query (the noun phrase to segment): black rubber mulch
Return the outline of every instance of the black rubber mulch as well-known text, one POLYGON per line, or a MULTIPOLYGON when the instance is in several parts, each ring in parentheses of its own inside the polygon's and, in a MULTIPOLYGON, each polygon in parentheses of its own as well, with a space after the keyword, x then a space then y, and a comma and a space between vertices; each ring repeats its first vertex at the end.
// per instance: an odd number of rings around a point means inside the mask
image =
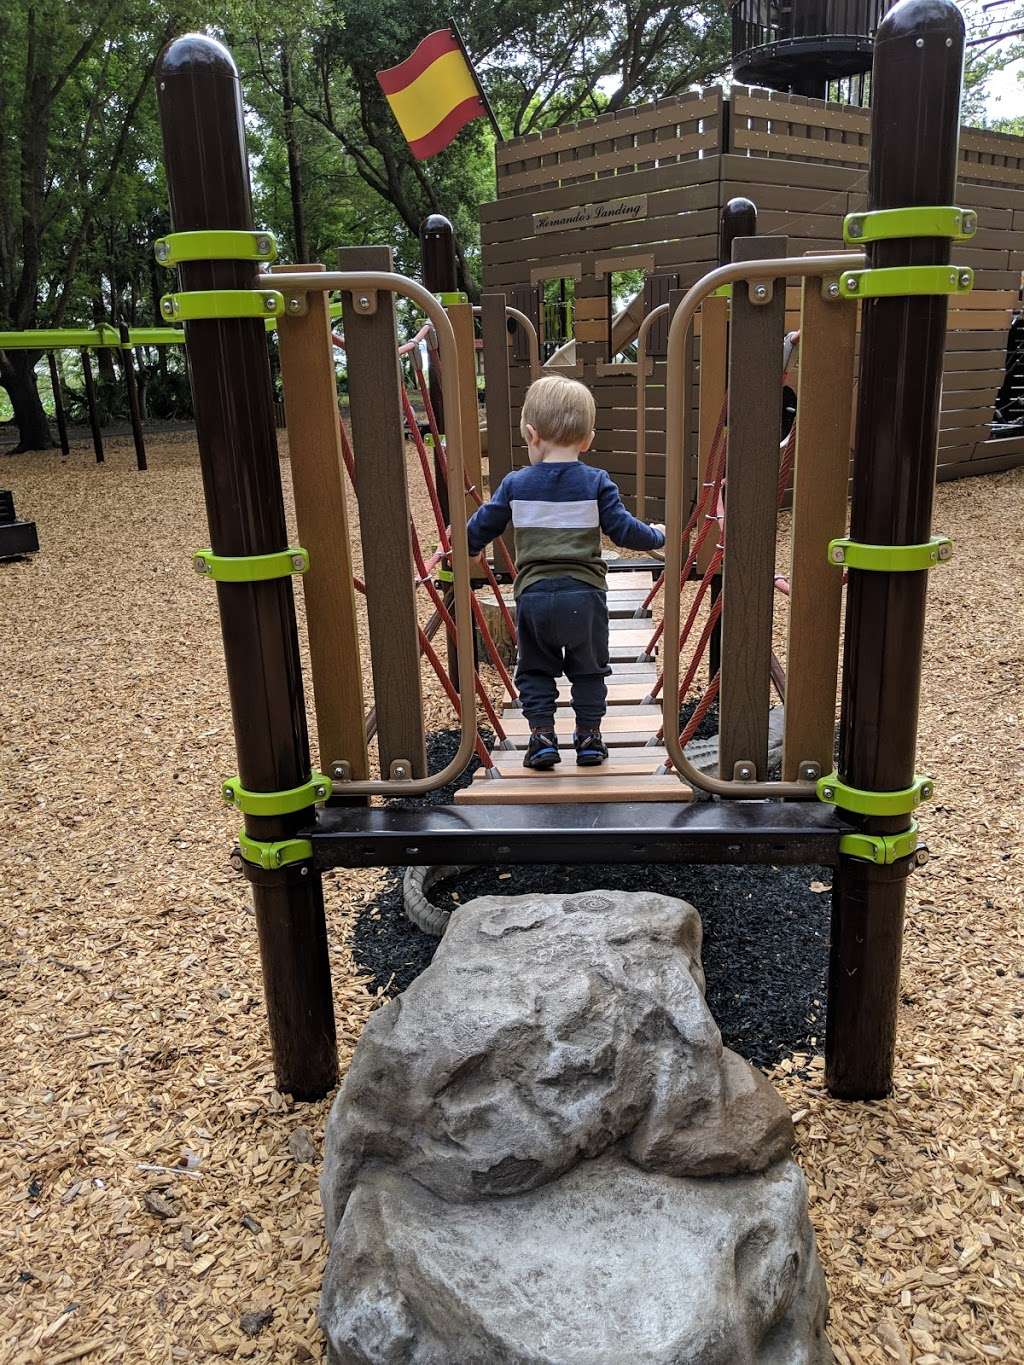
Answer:
MULTIPOLYGON (((533 892, 578 892, 598 889, 649 890, 686 899, 698 909, 704 925, 703 963, 707 979, 707 999, 727 1046, 765 1068, 796 1052, 811 1054, 822 1051, 830 905, 829 892, 810 889, 831 883, 830 869, 799 867, 679 867, 671 865, 624 866, 597 864, 582 866, 533 865, 478 868, 434 889, 430 899, 449 910, 482 894, 512 895, 533 892)), ((401 871, 392 872, 380 897, 362 910, 353 929, 352 946, 356 962, 369 976, 369 990, 397 994, 429 964, 439 941, 420 932, 406 919, 402 906, 401 871)), ((429 766, 436 771, 453 755, 458 740, 455 731, 440 731, 428 737, 429 766)), ((430 794, 431 803, 451 803, 453 787, 430 794)), ((715 734, 718 720, 712 712, 698 733, 715 734)), ((466 785, 472 769, 456 785, 466 785)))

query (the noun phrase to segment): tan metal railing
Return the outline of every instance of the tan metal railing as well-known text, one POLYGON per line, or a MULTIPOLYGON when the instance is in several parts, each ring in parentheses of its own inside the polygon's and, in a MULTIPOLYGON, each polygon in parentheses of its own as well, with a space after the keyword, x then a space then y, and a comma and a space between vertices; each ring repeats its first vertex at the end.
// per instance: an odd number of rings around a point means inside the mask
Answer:
POLYGON ((797 278, 838 276, 844 270, 863 268, 864 256, 856 252, 808 257, 766 259, 731 263, 709 272, 689 290, 674 313, 669 328, 666 377, 666 548, 665 553, 663 719, 665 745, 672 765, 681 778, 711 794, 722 797, 812 799, 817 795, 814 781, 768 782, 724 780, 707 776, 687 760, 679 742, 678 705, 680 666, 678 649, 681 597, 678 587, 682 566, 684 435, 690 422, 690 376, 684 372, 685 346, 690 327, 701 303, 723 285, 797 278))

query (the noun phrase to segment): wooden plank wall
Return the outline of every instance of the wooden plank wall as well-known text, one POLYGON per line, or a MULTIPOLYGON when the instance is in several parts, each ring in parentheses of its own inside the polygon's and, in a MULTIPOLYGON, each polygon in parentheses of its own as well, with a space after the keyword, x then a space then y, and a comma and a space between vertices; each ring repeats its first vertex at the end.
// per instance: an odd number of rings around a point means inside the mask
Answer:
MULTIPOLYGON (((565 371, 582 379, 594 392, 599 414, 594 458, 612 473, 627 499, 635 494, 635 367, 609 364, 609 276, 620 269, 639 268, 686 288, 716 263, 719 171, 717 165, 723 109, 722 92, 718 87, 595 119, 562 131, 513 140, 498 150, 498 200, 481 208, 485 289, 506 291, 517 305, 546 278, 574 278, 576 347, 575 364, 565 371), (643 216, 540 233, 535 230, 534 215, 645 195, 643 216)), ((649 441, 648 489, 654 499, 650 516, 659 513, 664 492, 664 357, 653 357, 648 369, 649 441)), ((526 457, 517 431, 521 401, 529 381, 525 347, 518 344, 510 357, 513 457, 518 466, 526 457)))
MULTIPOLYGON (((1024 438, 988 441, 993 401, 1002 377, 1009 321, 1018 304, 1024 254, 1024 139, 966 127, 961 134, 957 203, 978 210, 980 229, 972 241, 954 249, 953 261, 975 269, 975 288, 971 296, 951 301, 944 377, 939 452, 940 479, 1024 464, 1024 438)), ((722 157, 722 200, 744 193, 758 205, 760 232, 787 232, 793 251, 833 250, 841 245, 843 215, 866 207, 865 189, 870 129, 870 111, 734 85, 728 111, 730 153, 722 157)))
MULTIPOLYGON (((635 407, 633 366, 609 366, 606 348, 608 272, 634 264, 656 274, 676 273, 683 289, 716 264, 719 207, 735 195, 748 195, 759 207, 759 233, 788 235, 792 253, 834 250, 841 246, 843 216, 864 207, 871 120, 870 111, 736 85, 725 102, 717 87, 507 142, 498 151, 498 200, 481 208, 485 288, 504 290, 514 298, 563 273, 575 279, 578 348, 574 373, 592 387, 599 405, 599 432, 594 457, 608 468, 628 496, 634 491, 635 407), (644 195, 647 209, 642 217, 537 234, 533 215, 644 195)), ((976 271, 975 293, 951 305, 938 462, 941 479, 1024 464, 1024 438, 988 441, 993 401, 1002 376, 1007 332, 1024 272, 1024 138, 965 128, 961 135, 959 203, 979 211, 978 236, 954 252, 954 260, 976 271)), ((648 381, 649 493, 657 498, 664 490, 664 360, 652 359, 648 381)), ((515 461, 524 458, 516 437, 519 404, 527 381, 525 350, 519 343, 512 358, 510 383, 515 461)), ((799 290, 787 290, 787 328, 797 327, 799 290)))

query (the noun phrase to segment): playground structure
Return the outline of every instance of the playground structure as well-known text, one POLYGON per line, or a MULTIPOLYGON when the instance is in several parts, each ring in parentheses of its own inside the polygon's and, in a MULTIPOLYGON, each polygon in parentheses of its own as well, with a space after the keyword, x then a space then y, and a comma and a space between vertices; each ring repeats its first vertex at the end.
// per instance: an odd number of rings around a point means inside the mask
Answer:
POLYGON ((123 323, 117 327, 105 324, 95 328, 40 329, 29 331, 0 332, 0 350, 36 350, 45 352, 47 356, 60 449, 64 458, 70 454, 66 413, 59 370, 56 361, 57 351, 74 350, 79 353, 90 428, 96 463, 104 463, 105 454, 90 354, 95 349, 117 349, 120 353, 137 467, 142 472, 148 468, 138 383, 131 352, 135 347, 184 344, 184 333, 179 329, 160 327, 130 328, 123 323))
MULTIPOLYGON (((611 767, 592 782, 620 782, 620 795, 422 807, 370 804, 377 796, 414 797, 460 776, 477 748, 472 596, 463 497, 467 484, 479 491, 475 390, 465 382, 472 355, 472 309, 393 273, 387 247, 345 248, 337 272, 313 265, 261 270, 250 203, 238 71, 218 43, 195 35, 172 42, 159 61, 157 82, 180 277, 175 314, 185 322, 211 542, 195 567, 216 582, 240 772, 222 791, 246 817, 238 855, 253 889, 278 1086, 301 1098, 324 1094, 337 1075, 321 876, 330 867, 460 863, 680 862, 825 864, 835 868, 825 1076, 833 1094, 854 1099, 887 1094, 891 1084, 904 896, 908 875, 924 856, 912 814, 933 784, 913 771, 927 573, 950 549, 930 528, 948 297, 965 298, 972 272, 950 262, 951 243, 974 232, 954 201, 963 25, 956 8, 907 0, 884 20, 888 41, 876 49, 868 211, 851 225, 866 250, 788 257, 779 238, 738 239, 733 262, 705 273, 677 304, 665 337, 667 542, 660 724, 676 799, 635 803, 645 775, 611 767), (410 539, 394 295, 411 300, 434 328, 446 434, 434 444, 448 477, 452 609, 444 623, 455 644, 462 734, 457 755, 441 773, 426 774, 415 585, 426 576, 410 539), (730 506, 723 579, 719 778, 710 778, 689 764, 679 732, 681 601, 709 520, 709 496, 687 493, 686 438, 701 434, 695 417, 723 390, 708 361, 708 322, 731 286, 727 467, 730 506), (793 560, 783 781, 767 781, 766 762, 777 495, 786 469, 779 448, 787 280, 799 281, 802 364, 795 440, 793 560), (379 776, 371 778, 327 295, 341 292, 374 690, 379 776), (278 316, 300 548, 288 545, 263 320, 278 316), (311 767, 291 575, 302 573, 321 770, 311 767), (830 773, 843 566, 848 572, 840 756, 830 773), (850 536, 844 537, 858 299, 862 301, 850 536), (703 365, 694 368, 687 332, 709 303, 702 327, 703 365), (689 804, 686 783, 717 799, 689 804), (227 258, 213 248, 229 232, 235 243, 227 258)), ((515 401, 496 414, 508 313, 485 296, 483 314, 491 479, 499 477, 494 444, 515 421, 515 401)), ((705 448, 711 487, 726 455, 721 412, 705 448)), ((629 702, 612 697, 627 725, 629 702)))
MULTIPOLYGON (((484 297, 502 297, 528 316, 538 330, 542 349, 554 323, 563 363, 595 393, 601 433, 592 457, 610 471, 626 495, 636 497, 636 364, 621 352, 636 337, 614 328, 619 283, 644 275, 638 320, 663 301, 676 309, 687 289, 719 262, 718 225, 723 206, 738 195, 756 203, 760 232, 780 236, 780 255, 841 251, 845 216, 864 210, 871 137, 871 110, 734 84, 727 95, 719 86, 623 110, 574 125, 509 140, 497 148, 497 199, 481 208, 484 297), (565 288, 575 303, 563 310, 545 306, 545 297, 565 288)), ((964 127, 959 138, 958 203, 977 214, 981 226, 972 239, 954 244, 952 262, 974 271, 975 289, 951 299, 944 350, 938 472, 942 479, 1006 469, 1024 463, 1024 425, 996 418, 997 394, 1019 359, 1007 351, 1011 322, 1018 311, 1024 258, 1020 235, 1024 222, 1024 138, 964 127)), ((651 331, 647 347, 646 408, 647 500, 639 515, 662 520, 665 485, 665 378, 667 315, 651 331)), ((527 343, 515 340, 510 364, 511 438, 490 444, 492 478, 526 458, 518 433, 518 409, 530 377, 527 343)), ((686 465, 688 494, 693 495, 698 437, 696 420, 689 426, 686 465)), ((799 292, 789 289, 786 325, 798 327, 799 292)), ((488 427, 500 424, 503 397, 488 405, 488 427)), ((703 337, 699 329, 693 343, 698 360, 703 337)), ((496 354, 485 344, 485 366, 496 354)))

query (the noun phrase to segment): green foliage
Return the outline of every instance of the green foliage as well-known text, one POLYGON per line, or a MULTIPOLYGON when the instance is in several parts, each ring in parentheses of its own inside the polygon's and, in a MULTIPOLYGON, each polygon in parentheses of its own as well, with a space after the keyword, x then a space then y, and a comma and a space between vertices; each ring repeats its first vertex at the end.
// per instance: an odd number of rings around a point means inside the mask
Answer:
MULTIPOLYGON (((444 212, 455 224, 462 286, 475 296, 480 285, 479 204, 494 197, 494 134, 483 118, 470 124, 443 153, 422 164, 411 156, 379 87, 375 72, 405 59, 427 33, 445 24, 453 12, 506 136, 522 134, 687 90, 727 74, 729 27, 726 0, 595 4, 587 0, 460 0, 451 11, 417 0, 220 0, 2 0, 0 15, 0 328, 153 321, 170 277, 153 262, 150 243, 169 228, 152 71, 164 41, 190 27, 224 38, 239 64, 245 92, 256 220, 277 232, 284 260, 322 260, 330 266, 341 244, 390 243, 400 271, 418 274, 417 226, 429 212, 444 212)), ((180 357, 161 365, 151 348, 142 362, 145 394, 154 417, 187 412, 187 379, 180 357)), ((986 83, 1024 50, 1018 39, 969 49, 965 118, 983 122, 986 83)), ((989 37, 1024 25, 1024 0, 984 12, 979 0, 966 0, 971 37, 989 37)), ((40 403, 28 361, 0 353, 0 390, 40 403)), ((102 400, 113 414, 124 404, 120 378, 108 354, 96 357, 102 400)), ((621 278, 622 303, 641 281, 621 278)), ((409 335, 416 323, 405 310, 401 324, 409 335)), ((995 125, 1022 132, 1019 118, 995 125)))

